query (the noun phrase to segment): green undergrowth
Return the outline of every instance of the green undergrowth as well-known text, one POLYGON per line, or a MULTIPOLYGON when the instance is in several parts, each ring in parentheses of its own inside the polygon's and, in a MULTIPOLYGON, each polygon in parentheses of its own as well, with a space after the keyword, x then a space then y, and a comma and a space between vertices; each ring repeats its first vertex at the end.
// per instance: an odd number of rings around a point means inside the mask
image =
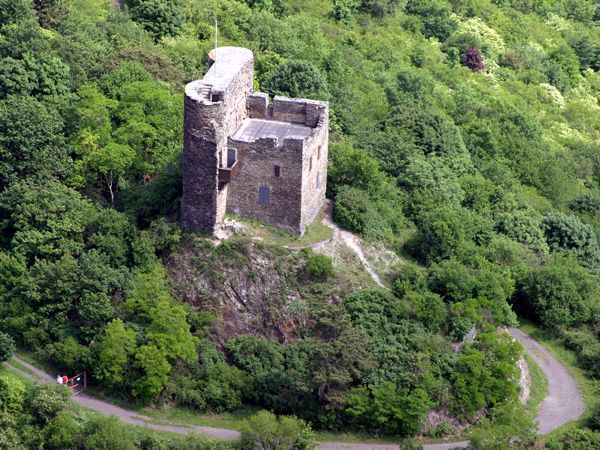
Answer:
POLYGON ((536 362, 529 355, 525 353, 524 356, 528 366, 530 375, 530 394, 525 406, 530 413, 537 415, 539 410, 538 408, 540 404, 546 396, 548 392, 548 381, 543 372, 536 362))
MULTIPOLYGON (((155 430, 135 425, 127 424, 123 422, 123 425, 128 434, 134 436, 134 439, 139 442, 151 439, 158 442, 174 444, 178 442, 181 447, 185 444, 188 437, 174 433, 159 430, 155 430)), ((0 376, 5 376, 20 381, 30 390, 37 384, 24 376, 12 370, 4 364, 0 364, 0 376)), ((100 413, 94 410, 87 408, 72 402, 71 408, 79 413, 79 415, 88 419, 99 417, 100 413)), ((213 448, 222 441, 208 437, 199 435, 194 435, 194 444, 201 444, 208 448, 213 448)), ((9 363, 15 367, 28 372, 32 373, 30 370, 13 360, 9 363)), ((29 358, 28 362, 39 366, 41 365, 29 358)), ((168 425, 174 425, 172 422, 168 425)), ((121 406, 128 406, 124 404, 121 406)))
MULTIPOLYGON (((17 379, 27 386, 29 387, 35 385, 35 383, 24 376, 12 370, 4 364, 0 364, 0 376, 6 376, 13 379, 17 379)), ((17 364, 13 364, 13 362, 10 363, 15 367, 18 367, 17 364)))

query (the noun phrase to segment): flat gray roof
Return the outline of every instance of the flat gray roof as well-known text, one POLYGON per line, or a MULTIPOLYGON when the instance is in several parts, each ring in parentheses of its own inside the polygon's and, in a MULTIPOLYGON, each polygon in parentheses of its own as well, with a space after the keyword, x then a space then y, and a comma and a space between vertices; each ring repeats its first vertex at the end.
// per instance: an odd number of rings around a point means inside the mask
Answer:
POLYGON ((284 138, 295 138, 304 139, 312 134, 313 128, 300 124, 260 119, 245 119, 240 126, 231 137, 234 140, 245 142, 253 142, 260 138, 273 137, 277 138, 277 146, 282 146, 284 138))
MULTIPOLYGON (((218 47, 216 50, 216 56, 215 61, 204 76, 203 81, 208 84, 210 84, 215 88, 221 90, 225 90, 246 64, 253 59, 253 53, 249 49, 238 47, 226 46, 228 47, 218 47)), ((212 52, 214 58, 215 49, 212 52)))

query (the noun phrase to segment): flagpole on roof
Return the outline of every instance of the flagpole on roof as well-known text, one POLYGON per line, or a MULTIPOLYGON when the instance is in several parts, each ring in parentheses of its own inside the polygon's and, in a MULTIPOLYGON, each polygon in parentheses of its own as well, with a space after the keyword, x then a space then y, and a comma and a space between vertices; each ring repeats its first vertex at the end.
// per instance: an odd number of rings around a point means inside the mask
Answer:
POLYGON ((214 44, 215 42, 214 49, 214 61, 215 65, 214 76, 214 84, 216 84, 217 76, 217 66, 216 64, 217 60, 217 56, 218 36, 218 22, 217 17, 215 11, 215 21, 214 19, 215 27, 215 31, 214 44))

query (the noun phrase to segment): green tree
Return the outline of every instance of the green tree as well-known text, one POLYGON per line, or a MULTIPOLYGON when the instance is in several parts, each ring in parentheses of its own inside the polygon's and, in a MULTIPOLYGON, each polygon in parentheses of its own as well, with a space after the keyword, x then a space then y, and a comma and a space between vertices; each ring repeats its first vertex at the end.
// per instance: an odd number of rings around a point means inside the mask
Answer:
POLYGON ((14 23, 23 22, 35 18, 34 11, 30 2, 26 0, 0 0, 0 26, 14 23))
POLYGON ((324 99, 328 98, 327 78, 313 63, 306 61, 289 60, 281 64, 271 72, 262 87, 271 95, 281 95, 289 97, 295 97, 319 99, 324 99))
POLYGON ((310 450, 316 448, 316 443, 314 434, 310 426, 305 422, 292 416, 282 416, 278 418, 272 413, 268 411, 260 411, 247 419, 242 432, 242 447, 245 449, 254 449, 259 448, 267 450, 277 450, 283 448, 291 448, 301 450, 310 450))
POLYGON ((163 389, 169 378, 169 374, 171 370, 171 366, 165 355, 164 351, 153 345, 145 345, 138 348, 135 353, 135 360, 134 367, 142 370, 143 375, 136 380, 133 384, 132 391, 133 395, 139 397, 143 400, 148 401, 153 400, 163 389))
POLYGON ((133 19, 139 23, 157 40, 167 36, 176 36, 181 32, 185 17, 182 2, 178 0, 130 0, 130 12, 133 19))
POLYGON ((110 143, 105 147, 96 149, 89 154, 89 163, 90 168, 96 170, 102 177, 109 191, 111 203, 114 207, 115 201, 115 194, 118 190, 120 178, 124 177, 134 160, 135 154, 134 150, 128 146, 114 143, 110 143))
POLYGON ((162 266, 157 264, 148 272, 138 274, 125 304, 125 309, 144 325, 147 344, 137 348, 134 353, 135 362, 133 366, 142 372, 133 385, 132 393, 146 400, 154 399, 162 390, 168 379, 172 362, 181 359, 191 362, 197 359, 195 346, 197 341, 190 331, 190 326, 187 320, 187 310, 181 305, 176 303, 169 292, 166 275, 162 266))
POLYGON ((56 258, 66 254, 78 254, 82 249, 82 234, 88 223, 92 209, 90 202, 83 199, 79 193, 51 178, 42 182, 25 181, 12 184, 9 189, 0 194, 0 209, 2 216, 0 227, 3 231, 5 239, 9 239, 13 250, 31 259, 35 257, 56 258))
POLYGON ((600 249, 596 235, 593 229, 590 225, 585 224, 575 216, 566 214, 559 212, 554 212, 547 215, 542 222, 542 226, 544 230, 548 244, 552 250, 563 250, 572 251, 580 260, 585 265, 589 267, 596 267, 600 266, 600 249))
POLYGON ((0 127, 3 131, 0 135, 0 190, 4 189, 8 183, 14 180, 32 177, 43 179, 50 176, 67 176, 70 170, 70 160, 68 148, 65 144, 62 134, 63 123, 57 112, 51 107, 39 102, 32 97, 20 97, 10 96, 0 102, 0 127))
POLYGON ((571 257, 556 255, 546 264, 530 272, 523 281, 518 293, 518 300, 517 307, 522 311, 531 315, 543 325, 548 328, 555 331, 565 327, 570 327, 583 324, 590 319, 591 307, 597 301, 600 294, 595 277, 582 267, 571 257))
POLYGON ((38 20, 41 26, 45 28, 55 28, 66 19, 68 12, 67 5, 61 0, 34 0, 33 4, 38 17, 38 20))
POLYGON ((434 37, 441 41, 446 40, 456 29, 458 24, 456 20, 450 15, 451 11, 446 2, 435 0, 409 0, 405 7, 406 13, 415 15, 419 17, 423 23, 425 35, 429 37, 434 37))
POLYGON ((132 363, 131 359, 135 349, 136 341, 135 332, 131 329, 127 328, 121 319, 116 319, 109 323, 104 334, 98 344, 95 345, 93 349, 96 361, 93 375, 107 387, 117 388, 126 384, 126 374, 132 363))
POLYGON ((15 343, 11 336, 5 333, 0 332, 0 363, 4 362, 10 359, 15 351, 16 350, 15 343))
POLYGON ((66 411, 60 413, 47 423, 43 430, 45 444, 44 447, 50 450, 62 450, 76 447, 82 435, 83 427, 77 417, 71 412, 66 411))
POLYGON ((427 393, 421 389, 416 389, 411 392, 403 388, 398 388, 394 383, 386 382, 378 386, 373 386, 354 388, 347 397, 348 406, 345 413, 351 417, 355 424, 366 429, 374 428, 385 434, 398 434, 404 436, 413 436, 421 429, 422 423, 431 404, 427 393))
POLYGON ((459 417, 468 417, 484 407, 516 402, 518 397, 518 389, 514 381, 518 375, 516 363, 522 349, 508 334, 481 333, 475 343, 469 347, 458 357, 453 375, 451 408, 459 417))

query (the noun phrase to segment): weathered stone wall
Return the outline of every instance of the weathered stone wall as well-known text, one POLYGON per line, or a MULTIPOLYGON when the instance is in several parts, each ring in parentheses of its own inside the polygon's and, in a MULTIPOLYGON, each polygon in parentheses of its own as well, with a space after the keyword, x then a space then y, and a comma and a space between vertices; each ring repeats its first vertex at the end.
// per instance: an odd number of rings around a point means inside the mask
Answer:
POLYGON ((247 100, 247 104, 248 116, 251 118, 261 119, 265 119, 269 118, 269 98, 268 94, 259 92, 248 96, 247 100))
POLYGON ((210 233, 214 233, 215 225, 221 221, 225 213, 228 187, 218 183, 218 167, 226 167, 227 137, 236 130, 247 115, 246 98, 253 90, 253 62, 252 53, 246 49, 225 47, 219 49, 219 54, 224 56, 214 64, 202 80, 197 80, 190 83, 185 87, 184 112, 183 192, 181 215, 181 225, 183 229, 199 229, 210 233), (219 95, 219 101, 213 102, 211 95, 219 95))
POLYGON ((308 225, 312 222, 323 206, 325 198, 327 179, 328 155, 328 107, 326 103, 321 102, 314 110, 309 113, 317 117, 317 125, 312 135, 305 141, 304 146, 302 189, 302 207, 300 228, 303 233, 308 225), (317 177, 320 179, 317 184, 317 177))
POLYGON ((301 233, 301 199, 303 140, 286 139, 281 147, 276 147, 276 138, 263 138, 252 142, 242 142, 229 139, 229 146, 237 149, 240 168, 238 175, 230 184, 228 194, 227 211, 233 214, 254 219, 271 224, 292 232, 301 233), (264 186, 270 188, 270 205, 259 205, 259 188, 264 186), (275 176, 275 166, 280 166, 280 177, 275 176))
POLYGON ((328 114, 327 106, 326 102, 308 99, 302 99, 290 98, 279 96, 275 96, 273 101, 272 110, 272 120, 295 123, 300 123, 313 128, 317 126, 319 119, 322 114, 328 114))
POLYGON ((215 123, 211 116, 217 116, 219 105, 204 107, 196 100, 187 96, 184 100, 184 143, 183 168, 183 188, 181 218, 181 225, 183 229, 200 229, 211 233, 214 228, 216 220, 217 201, 216 197, 217 175, 216 168, 218 163, 217 142, 217 132, 215 123))

